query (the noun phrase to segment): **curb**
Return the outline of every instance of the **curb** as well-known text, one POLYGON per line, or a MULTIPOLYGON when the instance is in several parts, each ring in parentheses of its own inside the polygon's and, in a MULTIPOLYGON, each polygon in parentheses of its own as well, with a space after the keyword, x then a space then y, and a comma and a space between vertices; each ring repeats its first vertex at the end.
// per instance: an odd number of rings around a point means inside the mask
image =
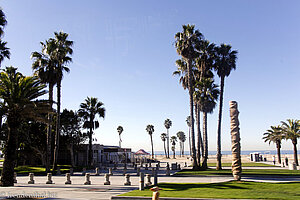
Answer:
MULTIPOLYGON (((129 196, 112 196, 111 199, 114 200, 152 200, 152 197, 145 197, 129 196)), ((214 200, 211 198, 184 198, 168 197, 161 197, 158 199, 163 200, 214 200)), ((250 199, 233 199, 236 200, 252 200, 250 199)), ((216 200, 231 200, 229 199, 213 199, 216 200)))

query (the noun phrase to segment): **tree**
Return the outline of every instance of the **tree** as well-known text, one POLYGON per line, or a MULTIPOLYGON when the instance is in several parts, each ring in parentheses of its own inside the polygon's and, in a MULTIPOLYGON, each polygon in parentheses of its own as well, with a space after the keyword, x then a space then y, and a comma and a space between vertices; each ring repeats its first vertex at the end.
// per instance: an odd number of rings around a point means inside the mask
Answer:
POLYGON ((172 136, 170 139, 171 144, 172 144, 173 158, 173 159, 177 158, 175 156, 175 150, 177 139, 177 137, 176 136, 172 136))
POLYGON ((163 141, 164 145, 164 150, 166 158, 168 158, 167 151, 166 152, 166 147, 165 142, 166 144, 167 134, 166 133, 162 133, 161 136, 161 140, 163 141))
POLYGON ((195 145, 194 124, 194 104, 193 99, 194 87, 192 83, 192 63, 195 58, 198 57, 199 52, 198 54, 197 47, 199 46, 203 36, 202 35, 199 30, 195 30, 195 26, 193 25, 187 24, 189 25, 182 25, 183 31, 175 34, 175 47, 177 52, 187 64, 188 80, 189 97, 190 103, 191 128, 192 148, 193 156, 192 154, 193 160, 193 168, 196 169, 197 167, 196 152, 195 145))
POLYGON ((59 33, 55 32, 55 38, 50 40, 54 40, 56 48, 54 53, 55 57, 56 65, 57 85, 57 110, 56 129, 55 138, 53 166, 53 170, 56 169, 58 153, 59 146, 60 126, 60 117, 61 97, 61 82, 63 78, 63 73, 65 72, 69 72, 70 70, 66 65, 72 61, 72 58, 68 56, 73 54, 73 51, 71 47, 73 46, 73 41, 68 40, 68 34, 61 31, 59 33))
MULTIPOLYGON (((50 39, 45 41, 45 43, 41 42, 41 52, 33 52, 31 55, 31 59, 33 59, 32 69, 34 70, 34 74, 39 77, 42 83, 48 84, 49 91, 49 95, 48 99, 50 103, 50 107, 52 110, 53 104, 53 89, 55 85, 57 82, 56 61, 56 57, 55 53, 56 47, 55 41, 52 39, 50 39)), ((53 117, 53 113, 49 111, 48 115, 47 136, 47 146, 46 167, 46 171, 49 172, 50 168, 51 157, 52 133, 53 117)))
POLYGON ((6 16, 5 15, 2 8, 0 6, 0 38, 4 33, 4 28, 7 24, 6 16))
POLYGON ((291 140, 294 147, 294 161, 298 167, 299 163, 298 165, 297 148, 297 140, 300 136, 300 121, 298 120, 287 119, 287 122, 281 121, 282 125, 282 130, 284 134, 286 140, 290 139, 291 140))
POLYGON ((86 140, 86 134, 81 133, 82 121, 77 112, 75 111, 64 109, 62 113, 61 114, 61 132, 64 137, 67 148, 70 152, 71 162, 72 167, 75 167, 74 152, 74 148, 79 146, 78 145, 86 140))
POLYGON ((167 158, 169 158, 169 130, 172 125, 172 121, 170 119, 166 119, 164 123, 164 125, 167 130, 167 158))
POLYGON ((190 128, 191 124, 190 123, 190 116, 188 116, 186 120, 187 126, 188 126, 189 138, 189 143, 190 157, 192 155, 191 146, 191 141, 190 128))
POLYGON ((146 130, 148 133, 150 137, 152 150, 152 159, 154 159, 154 155, 153 142, 152 135, 154 131, 154 126, 152 125, 147 125, 146 130))
POLYGON ((29 118, 39 120, 44 120, 43 114, 49 111, 49 105, 47 101, 41 100, 35 100, 39 97, 46 94, 45 85, 41 84, 37 77, 28 76, 24 76, 13 67, 7 67, 0 75, 0 98, 3 99, 6 112, 7 123, 8 129, 8 135, 7 139, 4 153, 5 155, 1 180, 1 186, 13 186, 14 184, 13 175, 14 177, 14 168, 16 161, 16 155, 18 136, 20 133, 20 125, 24 120, 29 118))
POLYGON ((122 140, 121 139, 121 135, 123 131, 123 127, 122 126, 118 126, 117 129, 119 136, 119 146, 121 149, 121 144, 122 140))
POLYGON ((199 107, 199 108, 203 113, 203 136, 204 150, 203 155, 202 168, 205 169, 207 168, 208 150, 208 145, 207 124, 207 113, 212 113, 214 108, 215 108, 217 99, 219 95, 219 91, 218 87, 214 82, 212 78, 203 78, 201 81, 196 83, 196 89, 195 93, 196 99, 200 102, 199 107))
POLYGON ((186 140, 186 136, 184 132, 183 131, 179 131, 178 133, 177 131, 177 138, 179 139, 180 145, 180 155, 183 156, 184 154, 184 143, 186 140))
POLYGON ((80 109, 78 110, 78 114, 82 117, 84 121, 83 128, 87 128, 89 130, 88 132, 89 142, 88 161, 88 167, 90 168, 92 165, 93 160, 92 141, 93 130, 99 128, 99 121, 97 120, 97 116, 104 118, 105 116, 105 111, 104 104, 96 98, 94 97, 86 97, 85 102, 80 104, 80 109))
POLYGON ((278 163, 281 164, 281 156, 280 151, 281 145, 281 141, 284 137, 283 133, 282 132, 282 128, 279 126, 271 126, 271 129, 267 130, 267 132, 262 135, 264 135, 263 140, 264 138, 264 142, 269 142, 269 145, 272 141, 275 145, 276 144, 278 160, 278 163))
POLYGON ((2 41, 2 39, 4 32, 4 28, 7 24, 6 16, 5 15, 1 7, 0 10, 0 67, 1 65, 1 64, 5 58, 11 59, 10 58, 10 53, 9 48, 6 47, 7 43, 7 42, 2 41))
POLYGON ((220 78, 220 93, 219 114, 218 119, 217 140, 217 161, 216 170, 218 170, 222 169, 221 162, 221 155, 222 157, 221 150, 221 123, 222 119, 223 99, 224 89, 225 77, 227 77, 230 75, 231 71, 235 69, 236 67, 237 51, 233 50, 232 52, 230 45, 222 44, 218 47, 215 47, 216 53, 215 63, 214 67, 217 73, 220 78))

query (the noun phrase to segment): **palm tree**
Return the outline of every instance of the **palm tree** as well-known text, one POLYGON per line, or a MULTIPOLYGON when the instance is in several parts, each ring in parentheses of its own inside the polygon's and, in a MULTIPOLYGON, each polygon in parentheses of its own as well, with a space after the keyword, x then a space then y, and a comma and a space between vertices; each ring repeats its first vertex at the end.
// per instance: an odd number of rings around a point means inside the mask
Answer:
POLYGON ((217 99, 219 95, 219 91, 218 87, 214 82, 212 78, 203 78, 201 81, 196 83, 196 88, 197 90, 195 92, 196 100, 197 98, 199 103, 200 101, 199 108, 203 113, 203 136, 204 150, 203 155, 202 168, 205 169, 207 168, 208 150, 208 145, 207 124, 207 113, 212 113, 214 108, 215 108, 217 99))
POLYGON ((161 140, 163 141, 164 145, 164 150, 166 158, 167 158, 167 154, 166 147, 165 142, 166 144, 167 134, 166 133, 162 133, 161 136, 161 140))
POLYGON ((4 32, 4 28, 7 24, 6 16, 5 15, 2 8, 0 6, 0 36, 1 38, 4 32))
POLYGON ((230 45, 222 44, 220 46, 215 48, 216 50, 215 66, 214 67, 217 73, 220 78, 220 93, 219 114, 218 119, 217 140, 217 162, 216 169, 218 170, 222 169, 221 162, 221 155, 222 157, 221 150, 221 122, 222 118, 223 100, 224 87, 225 77, 227 77, 230 75, 231 71, 235 69, 236 67, 237 51, 233 50, 232 52, 230 45))
POLYGON ((298 165, 297 148, 297 140, 300 136, 300 121, 298 120, 294 120, 288 119, 287 122, 281 121, 282 125, 282 130, 284 134, 285 138, 285 139, 289 139, 291 140, 294 147, 294 161, 298 167, 299 163, 298 165))
POLYGON ((186 136, 184 132, 183 131, 179 131, 178 133, 177 131, 177 138, 179 139, 180 145, 180 153, 182 157, 184 154, 184 143, 186 140, 186 136))
POLYGON ((104 118, 105 116, 105 111, 104 104, 96 98, 94 97, 86 97, 85 102, 80 104, 80 108, 78 111, 79 116, 83 117, 84 123, 83 128, 87 128, 89 131, 88 130, 89 142, 88 161, 88 167, 90 168, 92 165, 93 160, 92 141, 93 130, 98 128, 99 126, 99 121, 97 120, 97 116, 104 118))
POLYGON ((177 137, 176 136, 172 136, 170 139, 171 144, 172 144, 173 158, 173 159, 177 158, 175 156, 175 150, 177 139, 177 137))
POLYGON ((169 130, 172 125, 172 121, 170 119, 166 119, 164 123, 164 125, 167 130, 167 158, 169 158, 169 130))
POLYGON ((6 47, 7 43, 7 42, 2 41, 2 37, 4 33, 4 28, 7 24, 6 16, 5 15, 1 7, 0 10, 0 67, 1 65, 1 64, 5 58, 11 59, 10 58, 10 53, 9 48, 6 47))
POLYGON ((146 130, 150 136, 152 151, 152 159, 154 159, 154 155, 153 142, 152 135, 154 131, 154 126, 152 125, 147 125, 146 130))
POLYGON ((191 141, 190 128, 191 124, 190 123, 190 116, 188 116, 186 120, 187 126, 188 126, 189 138, 189 143, 190 157, 192 154, 191 145, 191 141))
POLYGON ((73 46, 73 41, 68 40, 68 34, 61 31, 59 33, 55 32, 55 39, 51 39, 55 41, 56 48, 55 51, 56 68, 57 78, 57 112, 55 142, 54 154, 53 165, 53 170, 56 168, 57 162, 59 144, 60 126, 60 117, 61 97, 61 82, 63 78, 63 71, 68 72, 71 70, 65 65, 72 61, 72 58, 68 55, 72 55, 73 51, 71 47, 73 46))
POLYGON ((119 146, 121 149, 121 144, 122 140, 121 139, 121 135, 123 131, 123 127, 122 126, 118 126, 117 129, 119 136, 119 146))
POLYGON ((6 116, 8 128, 8 135, 5 148, 5 155, 2 174, 1 179, 1 186, 13 186, 14 184, 13 175, 14 177, 14 169, 17 157, 17 153, 18 135, 20 134, 22 122, 26 119, 44 120, 43 115, 49 111, 49 105, 47 101, 39 100, 35 100, 39 97, 46 94, 45 85, 41 84, 40 80, 36 77, 28 76, 24 76, 13 67, 7 67, 0 75, 0 98, 4 101, 3 105, 6 111, 6 116))
POLYGON ((187 24, 189 25, 182 25, 183 31, 175 34, 175 47, 177 51, 177 52, 184 60, 187 64, 188 80, 188 84, 190 104, 191 127, 192 146, 193 158, 193 166, 194 170, 197 166, 196 155, 195 145, 194 124, 194 114, 193 110, 194 108, 193 95, 194 91, 194 87, 192 83, 192 63, 195 58, 198 57, 198 51, 196 50, 197 46, 199 46, 203 36, 202 35, 199 30, 195 30, 195 26, 193 25, 187 24))
POLYGON ((281 156, 280 151, 281 145, 281 141, 284 137, 283 133, 282 132, 282 128, 279 126, 271 126, 271 129, 267 130, 267 131, 264 135, 263 140, 264 138, 264 142, 269 142, 269 145, 272 141, 275 145, 276 144, 278 160, 278 163, 281 164, 281 156))
MULTIPOLYGON (((49 96, 50 108, 54 107, 53 106, 53 89, 55 85, 57 82, 56 64, 55 53, 56 45, 54 40, 50 39, 45 41, 45 43, 41 42, 41 52, 33 52, 31 55, 31 59, 33 59, 32 69, 34 70, 34 74, 39 77, 42 83, 48 84, 49 92, 49 96)), ((51 111, 48 115, 47 136, 47 145, 46 168, 47 173, 50 169, 51 156, 52 134, 53 115, 51 111)))

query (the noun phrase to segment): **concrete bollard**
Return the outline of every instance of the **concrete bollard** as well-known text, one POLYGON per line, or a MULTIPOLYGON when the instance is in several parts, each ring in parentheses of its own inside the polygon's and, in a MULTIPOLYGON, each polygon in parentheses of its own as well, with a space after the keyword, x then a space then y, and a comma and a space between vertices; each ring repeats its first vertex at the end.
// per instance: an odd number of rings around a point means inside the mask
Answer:
POLYGON ((108 172, 109 176, 112 176, 113 175, 112 168, 109 168, 109 174, 108 172))
POLYGON ((152 198, 152 200, 159 200, 159 196, 160 196, 159 190, 161 190, 161 188, 159 188, 156 186, 150 189, 153 193, 152 198))
POLYGON ((186 161, 184 167, 187 167, 187 164, 186 161))
POLYGON ((52 177, 52 173, 47 173, 47 175, 48 181, 47 179, 46 184, 53 184, 52 177))
POLYGON ((139 190, 144 190, 145 185, 144 184, 144 174, 145 173, 141 172, 140 175, 139 181, 140 179, 139 186, 139 190))
POLYGON ((145 170, 148 170, 148 164, 145 164, 145 170))
POLYGON ((291 163, 289 163, 289 170, 297 170, 297 167, 295 162, 291 163))
POLYGON ((178 164, 177 170, 181 170, 181 166, 182 165, 178 164))
POLYGON ((151 161, 149 164, 150 169, 152 166, 151 161))
POLYGON ((30 181, 29 179, 28 184, 34 184, 35 180, 34 182, 34 173, 29 173, 29 177, 30 181))
POLYGON ((146 186, 151 186, 152 185, 151 180, 151 174, 146 174, 146 186))
POLYGON ((154 177, 154 185, 156 185, 157 187, 158 183, 158 177, 157 170, 155 170, 154 177))
POLYGON ((125 181, 124 185, 131 185, 130 179, 130 175, 129 174, 125 174, 125 181))
POLYGON ((70 175, 73 175, 74 171, 74 169, 72 168, 70 168, 70 175))
POLYGON ((141 175, 140 174, 140 167, 137 167, 137 176, 141 175))
POLYGON ((71 184, 71 173, 66 173, 66 179, 67 179, 65 183, 66 184, 71 184))
POLYGON ((14 172, 14 183, 17 183, 17 174, 18 173, 14 172))
POLYGON ((61 175, 61 172, 60 167, 57 167, 57 171, 56 175, 61 175))
POLYGON ((108 174, 106 174, 104 175, 105 179, 104 185, 110 185, 109 176, 111 175, 108 174))
POLYGON ((89 172, 88 174, 87 172, 85 175, 86 182, 85 180, 84 185, 91 185, 90 176, 89 172))
POLYGON ((98 167, 97 166, 95 175, 98 176, 100 175, 100 171, 98 167))
POLYGON ((169 166, 167 166, 166 171, 166 176, 170 176, 170 170, 169 166))
POLYGON ((82 176, 85 176, 86 172, 86 168, 83 168, 82 172, 82 176))

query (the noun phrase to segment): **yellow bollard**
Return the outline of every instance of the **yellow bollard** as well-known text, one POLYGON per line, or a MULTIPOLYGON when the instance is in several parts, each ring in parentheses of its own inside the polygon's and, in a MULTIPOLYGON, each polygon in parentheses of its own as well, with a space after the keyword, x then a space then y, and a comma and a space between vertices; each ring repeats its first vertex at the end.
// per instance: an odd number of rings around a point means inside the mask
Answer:
POLYGON ((157 187, 154 187, 149 190, 153 191, 153 193, 152 200, 159 200, 159 194, 160 196, 159 190, 163 190, 162 189, 157 187))

